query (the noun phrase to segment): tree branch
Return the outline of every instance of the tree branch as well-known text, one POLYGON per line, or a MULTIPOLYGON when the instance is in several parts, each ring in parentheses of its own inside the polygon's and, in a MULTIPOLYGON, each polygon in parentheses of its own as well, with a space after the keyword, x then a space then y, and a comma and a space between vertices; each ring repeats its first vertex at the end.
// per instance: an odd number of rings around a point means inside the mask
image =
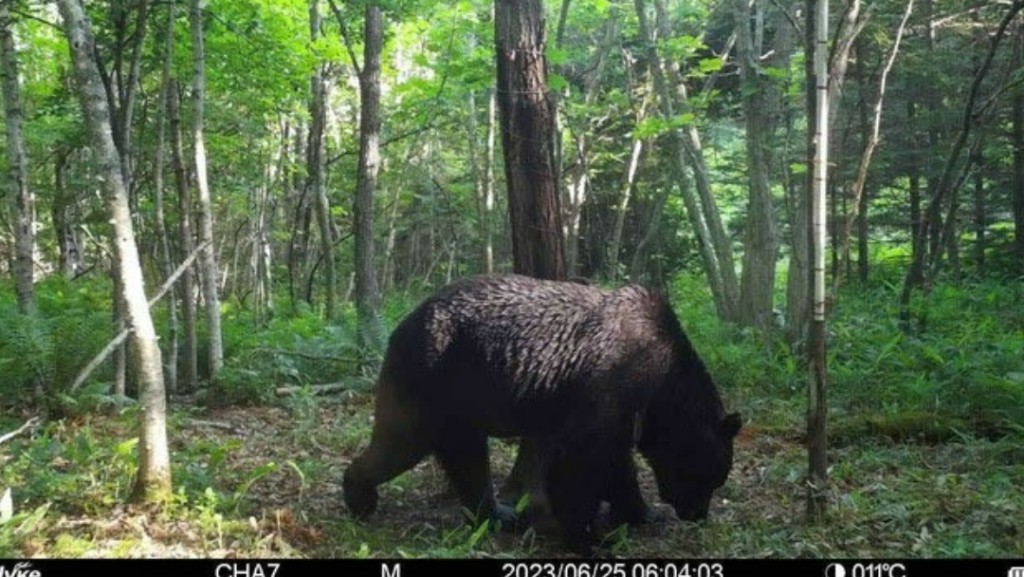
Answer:
MULTIPOLYGON (((125 341, 131 331, 126 327, 108 343, 82 370, 76 377, 68 392, 73 392, 78 389, 99 365, 103 363, 110 354, 125 341)), ((204 242, 198 245, 188 257, 178 267, 164 283, 152 298, 147 303, 150 308, 163 297, 173 286, 177 280, 192 264, 201 251, 210 243, 204 242)))
POLYGON ((334 0, 328 0, 330 6, 340 27, 341 34, 343 38, 343 42, 351 60, 353 66, 358 76, 362 77, 362 69, 355 53, 349 32, 345 23, 344 17, 334 0))
MULTIPOLYGON (((459 123, 459 121, 453 119, 443 123, 429 123, 417 128, 412 129, 384 140, 380 144, 380 148, 385 148, 390 145, 410 137, 416 136, 424 132, 435 129, 443 128, 447 128, 459 123)), ((326 165, 330 166, 344 157, 356 154, 358 150, 348 149, 340 152, 335 156, 326 160, 326 165)))
POLYGON ((0 435, 0 444, 2 444, 32 428, 38 426, 41 422, 40 417, 31 417, 19 428, 11 432, 0 435))

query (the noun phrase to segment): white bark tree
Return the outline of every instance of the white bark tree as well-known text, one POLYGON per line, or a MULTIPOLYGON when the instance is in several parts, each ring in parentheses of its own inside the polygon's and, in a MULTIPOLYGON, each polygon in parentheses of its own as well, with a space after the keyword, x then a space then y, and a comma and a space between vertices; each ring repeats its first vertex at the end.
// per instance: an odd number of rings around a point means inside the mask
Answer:
POLYGON ((211 193, 207 176, 207 163, 204 135, 205 88, 206 82, 203 25, 205 0, 192 0, 190 15, 194 71, 192 93, 193 116, 192 120, 195 172, 199 198, 199 234, 201 243, 206 243, 200 259, 200 270, 207 323, 210 380, 214 381, 223 365, 223 352, 219 295, 219 269, 216 259, 216 250, 214 242, 214 217, 211 193))
POLYGON ((139 468, 133 492, 134 498, 145 501, 160 501, 169 497, 171 492, 171 474, 166 429, 166 402, 160 350, 145 293, 144 280, 129 207, 129 195, 123 178, 120 155, 114 144, 110 111, 94 55, 95 43, 91 26, 79 0, 59 0, 58 4, 70 48, 82 111, 88 131, 100 184, 108 202, 113 224, 113 244, 116 250, 117 272, 127 312, 126 321, 130 334, 140 379, 140 401, 143 408, 139 449, 139 468))

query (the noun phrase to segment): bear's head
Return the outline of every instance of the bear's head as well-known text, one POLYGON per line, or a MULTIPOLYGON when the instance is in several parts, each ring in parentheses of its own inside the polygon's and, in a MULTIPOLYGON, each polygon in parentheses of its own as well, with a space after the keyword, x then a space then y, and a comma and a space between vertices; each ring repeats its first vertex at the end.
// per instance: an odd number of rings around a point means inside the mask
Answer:
POLYGON ((732 467, 733 455, 733 442, 742 425, 740 413, 731 413, 699 425, 688 419, 679 417, 668 423, 661 421, 657 434, 645 429, 639 447, 654 472, 661 498, 672 506, 681 520, 698 521, 707 518, 710 502, 714 491, 725 483, 732 467))

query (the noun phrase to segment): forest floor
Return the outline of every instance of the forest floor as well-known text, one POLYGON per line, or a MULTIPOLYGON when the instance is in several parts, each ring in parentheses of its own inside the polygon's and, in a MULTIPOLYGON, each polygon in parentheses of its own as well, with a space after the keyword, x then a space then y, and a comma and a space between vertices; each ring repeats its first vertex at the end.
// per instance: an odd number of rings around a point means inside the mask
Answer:
MULTIPOLYGON (((364 394, 332 399, 295 399, 282 406, 212 409, 174 408, 169 423, 177 493, 173 504, 159 511, 124 506, 135 460, 131 439, 136 415, 96 416, 64 421, 0 446, 0 490, 12 486, 16 516, 0 525, 0 556, 85 557, 552 557, 564 555, 554 537, 529 531, 517 534, 481 532, 462 522, 460 508, 440 469, 431 459, 382 487, 379 511, 365 523, 352 521, 344 508, 340 482, 343 470, 369 437, 372 397, 364 394)), ((830 450, 833 499, 826 521, 812 526, 803 521, 805 455, 798 420, 788 426, 748 424, 739 436, 733 473, 713 501, 710 524, 696 525, 676 521, 667 505, 657 504, 670 520, 610 534, 603 550, 608 556, 669 558, 802 557, 1022 557, 1024 550, 1024 447, 1019 438, 983 439, 964 432, 942 442, 894 441, 884 436, 839 436, 830 450)), ((507 475, 514 452, 512 444, 494 441, 491 450, 497 484, 507 475)), ((642 484, 649 503, 659 502, 650 472, 642 466, 642 484)), ((4 432, 13 420, 1 419, 4 432)))

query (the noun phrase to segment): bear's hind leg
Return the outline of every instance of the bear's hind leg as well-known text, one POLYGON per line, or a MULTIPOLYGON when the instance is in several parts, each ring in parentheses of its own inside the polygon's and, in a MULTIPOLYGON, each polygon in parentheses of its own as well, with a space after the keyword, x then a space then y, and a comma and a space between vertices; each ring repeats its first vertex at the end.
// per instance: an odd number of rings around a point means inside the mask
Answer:
POLYGON ((472 428, 452 425, 447 427, 438 437, 434 451, 463 506, 473 520, 489 519, 500 522, 503 528, 509 528, 515 525, 516 515, 512 508, 497 502, 493 488, 486 435, 472 428))
POLYGON ((351 514, 358 518, 365 518, 375 511, 378 499, 377 486, 390 480, 418 464, 430 452, 432 435, 429 427, 416 409, 409 403, 400 401, 390 386, 381 386, 378 391, 375 412, 375 419, 370 444, 351 464, 345 472, 343 485, 345 501, 351 514))

